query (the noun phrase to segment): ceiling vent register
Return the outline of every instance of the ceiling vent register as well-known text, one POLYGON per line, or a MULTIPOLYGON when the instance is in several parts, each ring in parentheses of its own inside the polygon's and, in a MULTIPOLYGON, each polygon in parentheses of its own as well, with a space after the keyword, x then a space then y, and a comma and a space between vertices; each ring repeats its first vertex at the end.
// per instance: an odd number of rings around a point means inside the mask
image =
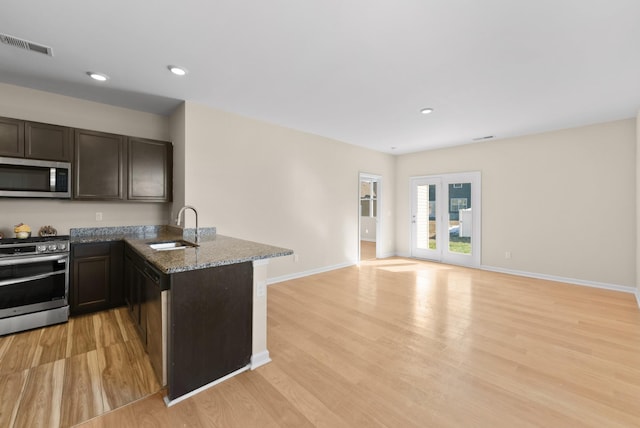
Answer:
POLYGON ((0 33, 0 42, 12 46, 26 50, 43 54, 50 56, 53 56, 52 48, 26 40, 22 39, 9 35, 0 33))

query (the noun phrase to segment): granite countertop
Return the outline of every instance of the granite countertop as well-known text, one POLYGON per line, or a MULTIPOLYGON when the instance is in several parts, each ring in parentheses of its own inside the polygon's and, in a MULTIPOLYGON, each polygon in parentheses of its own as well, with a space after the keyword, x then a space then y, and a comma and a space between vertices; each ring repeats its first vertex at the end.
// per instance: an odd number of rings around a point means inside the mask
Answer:
POLYGON ((149 243, 184 239, 191 242, 195 241, 192 229, 183 230, 172 226, 139 226, 120 228, 97 228, 70 229, 70 240, 72 244, 95 242, 124 241, 149 262, 164 273, 168 274, 264 259, 285 256, 293 254, 293 250, 216 234, 214 228, 201 228, 201 238, 198 247, 188 247, 184 249, 164 251, 153 250, 148 245, 149 243))

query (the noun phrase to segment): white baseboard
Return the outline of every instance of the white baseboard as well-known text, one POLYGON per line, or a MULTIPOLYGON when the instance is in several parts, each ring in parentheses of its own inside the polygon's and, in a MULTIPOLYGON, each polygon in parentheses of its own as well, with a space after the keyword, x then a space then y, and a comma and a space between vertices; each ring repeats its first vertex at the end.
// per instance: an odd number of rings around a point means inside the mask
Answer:
POLYGON ((163 398, 167 407, 170 407, 205 390, 210 388, 232 377, 245 371, 249 370, 250 366, 251 365, 247 365, 225 376, 214 381, 199 388, 181 396, 173 400, 169 400, 168 395, 163 398))
POLYGON ((380 259, 388 258, 397 256, 395 252, 390 252, 388 253, 382 253, 380 259))
POLYGON ((345 262, 345 263, 324 267, 290 274, 272 278, 267 279, 267 284, 269 285, 281 282, 300 278, 320 273, 322 273, 347 267, 353 266, 357 263, 353 262, 345 262))
POLYGON ((259 367, 268 363, 271 362, 268 349, 264 351, 260 352, 251 356, 250 369, 254 370, 259 367))
POLYGON ((577 279, 529 272, 482 265, 479 269, 490 271, 520 276, 566 283, 604 289, 629 293, 636 293, 637 298, 637 291, 634 287, 591 281, 577 279))

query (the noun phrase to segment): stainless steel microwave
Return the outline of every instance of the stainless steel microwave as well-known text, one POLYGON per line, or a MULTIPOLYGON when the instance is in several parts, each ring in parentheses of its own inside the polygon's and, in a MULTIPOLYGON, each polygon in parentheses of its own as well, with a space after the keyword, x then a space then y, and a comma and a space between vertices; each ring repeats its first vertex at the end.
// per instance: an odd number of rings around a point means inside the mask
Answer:
POLYGON ((71 199, 71 164, 67 162, 62 162, 17 158, 0 157, 0 197, 45 198, 71 199))

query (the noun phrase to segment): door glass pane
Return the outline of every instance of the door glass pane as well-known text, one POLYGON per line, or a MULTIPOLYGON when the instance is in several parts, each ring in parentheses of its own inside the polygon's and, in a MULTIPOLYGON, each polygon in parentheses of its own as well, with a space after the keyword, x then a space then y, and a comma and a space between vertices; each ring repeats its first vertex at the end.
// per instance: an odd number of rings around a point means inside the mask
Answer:
POLYGON ((456 183, 448 185, 449 197, 449 251, 454 253, 471 254, 472 250, 472 212, 471 189, 471 183, 456 183))
POLYGON ((436 249, 436 228, 435 224, 436 202, 435 198, 436 192, 436 185, 417 185, 416 190, 416 241, 416 247, 419 249, 436 249))

